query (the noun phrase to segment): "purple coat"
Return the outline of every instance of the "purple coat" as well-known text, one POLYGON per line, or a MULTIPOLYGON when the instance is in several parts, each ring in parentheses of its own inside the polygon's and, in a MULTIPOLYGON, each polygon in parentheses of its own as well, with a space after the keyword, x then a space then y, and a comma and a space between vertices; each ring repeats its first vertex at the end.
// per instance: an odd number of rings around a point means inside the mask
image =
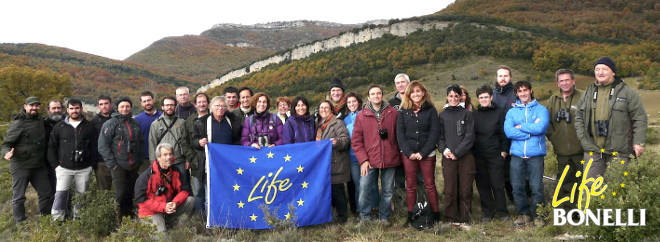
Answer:
POLYGON ((258 137, 263 135, 267 135, 270 144, 281 145, 283 144, 282 133, 283 125, 281 121, 275 114, 266 113, 263 115, 253 114, 246 118, 243 125, 241 139, 241 145, 246 146, 250 146, 253 144, 259 144, 258 137))
POLYGON ((306 142, 315 140, 315 124, 313 116, 303 116, 291 115, 288 119, 284 125, 283 132, 283 144, 289 144, 306 142))

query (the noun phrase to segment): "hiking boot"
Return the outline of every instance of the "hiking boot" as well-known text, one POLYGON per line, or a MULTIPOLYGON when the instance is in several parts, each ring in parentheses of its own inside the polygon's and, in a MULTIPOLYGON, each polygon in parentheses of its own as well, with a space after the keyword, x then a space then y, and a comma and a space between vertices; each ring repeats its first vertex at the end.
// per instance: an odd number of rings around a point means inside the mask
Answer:
POLYGON ((537 227, 541 227, 545 226, 545 221, 541 218, 535 218, 534 221, 534 226, 537 227))
POLYGON ((532 219, 531 219, 530 215, 519 215, 514 221, 514 225, 518 226, 522 226, 530 222, 531 222, 532 219))
POLYGON ((407 214, 408 216, 406 221, 401 227, 401 228, 405 228, 410 227, 411 223, 412 225, 413 216, 413 212, 408 212, 407 214))

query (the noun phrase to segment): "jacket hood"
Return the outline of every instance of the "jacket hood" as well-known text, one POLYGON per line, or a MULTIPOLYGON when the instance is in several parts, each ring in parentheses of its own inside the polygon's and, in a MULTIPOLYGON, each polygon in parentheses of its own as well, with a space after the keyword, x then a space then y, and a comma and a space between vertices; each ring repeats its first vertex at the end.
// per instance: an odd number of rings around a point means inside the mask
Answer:
MULTIPOLYGON (((64 116, 62 120, 65 124, 70 125, 71 125, 69 120, 69 116, 68 114, 64 116)), ((81 124, 86 123, 88 122, 85 116, 83 115, 85 114, 81 114, 82 119, 81 120, 81 124)))
POLYGON ((507 93, 513 90, 513 84, 514 83, 510 82, 503 87, 499 86, 496 81, 495 86, 495 91, 501 94, 507 93))
POLYGON ((23 120, 28 119, 36 119, 40 118, 40 116, 39 114, 35 115, 31 115, 27 114, 25 109, 23 108, 22 107, 18 114, 16 114, 13 118, 13 120, 17 120, 19 119, 23 120))
POLYGON ((127 115, 123 115, 118 112, 114 112, 111 114, 111 118, 115 118, 116 117, 118 119, 127 119, 132 117, 132 114, 127 115))
POLYGON ((538 103, 536 99, 532 99, 527 105, 523 105, 519 99, 517 99, 516 102, 515 107, 517 108, 532 107, 537 105, 538 103))

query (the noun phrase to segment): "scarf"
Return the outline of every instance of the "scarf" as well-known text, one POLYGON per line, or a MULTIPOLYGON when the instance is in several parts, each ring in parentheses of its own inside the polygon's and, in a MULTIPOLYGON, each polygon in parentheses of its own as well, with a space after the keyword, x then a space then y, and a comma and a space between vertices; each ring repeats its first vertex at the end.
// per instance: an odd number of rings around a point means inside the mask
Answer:
POLYGON ((334 117, 334 114, 330 113, 330 115, 326 118, 322 120, 321 119, 321 123, 319 123, 316 135, 316 139, 317 141, 321 140, 323 131, 327 128, 328 125, 330 120, 334 117))
POLYGON ((330 102, 331 102, 333 106, 334 112, 335 113, 339 114, 341 110, 344 106, 346 104, 346 100, 347 99, 343 98, 338 102, 333 102, 331 99, 330 102))

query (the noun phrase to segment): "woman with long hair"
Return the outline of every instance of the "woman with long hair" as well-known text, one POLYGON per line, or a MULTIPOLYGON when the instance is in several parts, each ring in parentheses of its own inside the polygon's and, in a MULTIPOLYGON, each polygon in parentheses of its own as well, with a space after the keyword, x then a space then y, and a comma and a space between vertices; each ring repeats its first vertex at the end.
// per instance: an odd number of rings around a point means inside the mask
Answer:
POLYGON ((256 112, 246 118, 243 124, 241 140, 241 144, 244 146, 251 146, 259 149, 263 146, 271 147, 277 145, 283 145, 282 134, 283 124, 276 114, 272 114, 268 112, 270 105, 270 99, 264 92, 260 92, 251 97, 251 106, 256 112))
POLYGON ((283 144, 289 144, 305 142, 312 141, 315 139, 315 125, 314 118, 310 115, 309 110, 309 103, 307 99, 303 97, 296 97, 293 101, 295 111, 288 119, 284 125, 283 132, 283 144))

